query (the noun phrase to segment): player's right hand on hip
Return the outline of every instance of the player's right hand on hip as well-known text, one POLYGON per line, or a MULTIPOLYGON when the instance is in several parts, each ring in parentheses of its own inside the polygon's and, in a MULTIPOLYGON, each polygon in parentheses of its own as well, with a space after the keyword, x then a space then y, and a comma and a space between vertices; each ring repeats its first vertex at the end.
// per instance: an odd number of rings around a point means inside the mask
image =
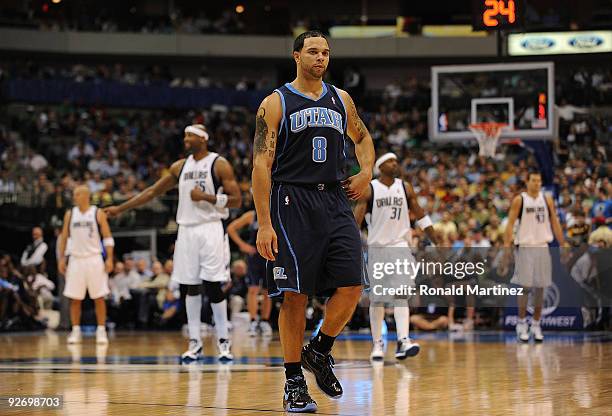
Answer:
POLYGON ((106 214, 108 217, 112 218, 117 216, 120 214, 119 207, 117 206, 108 206, 110 207, 103 208, 103 210, 106 214))
POLYGON ((272 226, 260 226, 257 235, 257 250, 262 257, 268 260, 273 261, 275 260, 275 256, 278 252, 278 243, 277 236, 272 226))
POLYGON ((349 199, 354 200, 358 200, 362 198, 366 190, 370 183, 371 179, 371 175, 362 170, 358 173, 346 179, 341 183, 349 199))

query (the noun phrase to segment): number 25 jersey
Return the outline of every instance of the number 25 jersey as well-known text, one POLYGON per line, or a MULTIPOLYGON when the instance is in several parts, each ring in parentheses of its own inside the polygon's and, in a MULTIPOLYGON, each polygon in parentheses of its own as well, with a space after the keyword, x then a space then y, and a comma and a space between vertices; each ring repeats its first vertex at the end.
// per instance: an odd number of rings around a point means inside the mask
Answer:
POLYGON ((310 98, 294 88, 289 82, 274 91, 280 95, 283 111, 283 115, 278 131, 278 139, 272 173, 272 181, 285 183, 308 184, 327 183, 340 181, 345 178, 345 142, 347 117, 345 104, 334 86, 324 83, 321 96, 317 99, 310 98))
POLYGON ((217 153, 211 152, 206 156, 198 161, 193 158, 193 154, 187 157, 181 170, 178 180, 179 197, 176 220, 179 225, 194 225, 222 220, 228 218, 230 211, 226 208, 219 208, 207 201, 193 201, 191 198, 191 191, 197 187, 209 194, 216 194, 222 192, 222 187, 220 182, 214 174, 214 166, 219 156, 217 153))

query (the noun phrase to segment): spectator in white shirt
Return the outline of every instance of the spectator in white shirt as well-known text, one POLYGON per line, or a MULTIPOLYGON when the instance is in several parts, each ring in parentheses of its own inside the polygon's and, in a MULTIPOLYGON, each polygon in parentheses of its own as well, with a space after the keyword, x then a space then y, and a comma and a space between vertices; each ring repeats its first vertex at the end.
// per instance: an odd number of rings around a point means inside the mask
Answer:
POLYGON ((146 259, 142 258, 140 258, 136 263, 136 270, 140 277, 141 282, 146 282, 150 281, 153 276, 153 273, 149 267, 148 263, 147 263, 146 259))
POLYGON ((88 158, 94 156, 95 152, 94 148, 89 144, 84 144, 83 142, 79 142, 72 147, 68 154, 68 160, 71 161, 82 157, 86 157, 88 158))
POLYGON ((118 161, 114 157, 112 154, 109 154, 108 158, 101 163, 98 167, 99 172, 105 177, 112 177, 116 176, 119 172, 120 165, 118 161))
POLYGON ((55 299, 52 292, 55 288, 55 284, 50 280, 44 274, 37 272, 35 266, 28 266, 24 271, 26 275, 26 280, 35 295, 40 309, 44 309, 47 310, 52 309, 53 303, 55 299))
POLYGON ((95 172, 94 175, 87 180, 87 185, 89 186, 92 195, 104 189, 105 187, 103 181, 99 172, 95 172))
POLYGON ((39 267, 43 263, 45 255, 48 249, 47 245, 43 239, 43 230, 39 227, 34 227, 32 230, 32 235, 33 243, 28 246, 24 251, 21 258, 21 265, 24 267, 30 266, 34 266, 39 267))
POLYGON ((563 120, 570 121, 574 119, 574 114, 584 114, 588 112, 588 110, 583 108, 577 107, 570 104, 565 99, 561 99, 561 104, 557 107, 558 114, 563 120))
POLYGON ((136 288, 140 283, 140 277, 135 273, 127 272, 123 262, 117 262, 115 266, 115 273, 110 282, 112 297, 113 301, 117 304, 120 304, 122 300, 130 300, 132 297, 129 290, 136 288))
POLYGON ((487 238, 483 236, 482 231, 480 228, 476 228, 478 229, 475 229, 472 235, 471 242, 471 247, 478 248, 488 248, 492 247, 490 242, 487 238))
POLYGON ((136 270, 136 264, 134 259, 130 257, 126 257, 125 260, 125 273, 130 277, 130 281, 134 281, 137 282, 134 287, 139 286, 137 285, 141 282, 140 276, 136 270))
POLYGON ((31 169, 35 172, 37 172, 47 167, 48 163, 46 159, 42 155, 38 153, 34 153, 32 150, 28 150, 26 157, 22 160, 23 165, 31 169))
POLYGON ((88 163, 87 167, 90 172, 95 173, 100 173, 103 166, 105 162, 101 151, 97 151, 95 155, 88 163))

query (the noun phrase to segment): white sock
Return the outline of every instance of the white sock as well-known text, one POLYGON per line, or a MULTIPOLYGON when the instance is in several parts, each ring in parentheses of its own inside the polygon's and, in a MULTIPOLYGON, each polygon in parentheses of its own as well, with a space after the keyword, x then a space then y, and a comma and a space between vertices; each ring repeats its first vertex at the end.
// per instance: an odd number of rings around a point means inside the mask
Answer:
POLYGON ((105 325, 98 325, 97 328, 97 330, 104 330, 106 329, 105 325))
POLYGON ((527 323, 526 318, 519 318, 518 321, 519 324, 525 324, 527 323))
POLYGON ((369 311, 370 319, 370 324, 373 341, 375 343, 382 341, 382 323, 384 319, 385 310, 383 306, 378 306, 370 305, 369 311))
POLYGON ((532 320, 531 325, 534 326, 538 326, 540 325, 540 321, 538 320, 534 320, 536 319, 532 320))
POLYGON ((395 300, 394 311, 394 316, 396 324, 396 329, 398 341, 403 339, 407 339, 409 335, 409 310, 408 301, 406 300, 398 301, 400 300, 395 300))
POLYGON ((224 339, 228 339, 228 328, 227 321, 228 323, 227 314, 227 302, 224 298, 224 300, 218 303, 211 303, 217 336, 217 340, 224 339))
POLYGON ((80 325, 73 325, 72 327, 72 331, 79 332, 80 332, 81 328, 80 329, 80 325))
POLYGON ((189 339, 201 340, 200 330, 200 326, 202 299, 201 295, 192 296, 187 294, 185 303, 186 307, 188 327, 189 339))

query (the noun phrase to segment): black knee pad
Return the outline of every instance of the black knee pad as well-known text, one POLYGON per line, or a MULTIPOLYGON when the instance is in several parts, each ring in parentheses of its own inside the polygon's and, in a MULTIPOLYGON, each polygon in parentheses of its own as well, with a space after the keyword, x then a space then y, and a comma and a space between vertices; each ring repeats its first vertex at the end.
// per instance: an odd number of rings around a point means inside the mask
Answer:
POLYGON ((202 294, 201 285, 185 285, 181 284, 182 287, 186 288, 186 295, 191 296, 197 296, 202 294))
POLYGON ((221 282, 211 282, 203 281, 204 290, 209 299, 211 303, 217 303, 222 302, 225 298, 224 294, 221 287, 221 282))

